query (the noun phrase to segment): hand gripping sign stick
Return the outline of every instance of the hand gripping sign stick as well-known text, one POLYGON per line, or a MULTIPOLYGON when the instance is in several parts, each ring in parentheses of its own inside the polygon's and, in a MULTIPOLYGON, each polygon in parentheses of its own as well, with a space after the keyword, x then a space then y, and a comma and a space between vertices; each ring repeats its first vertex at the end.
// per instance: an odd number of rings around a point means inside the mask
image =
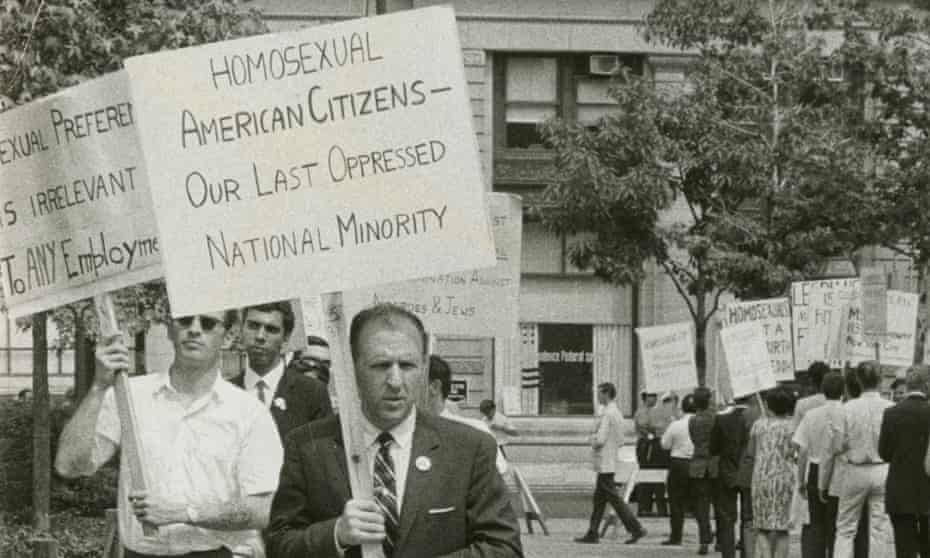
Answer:
MULTIPOLYGON (((127 459, 130 475, 130 490, 135 491, 143 491, 148 489, 142 462, 142 450, 139 441, 134 410, 128 384, 128 374, 126 370, 116 370, 114 377, 114 392, 121 428, 121 435, 122 455, 127 459)), ((111 297, 108 293, 95 295, 94 302, 100 326, 101 338, 110 339, 123 336, 119 329, 111 297)), ((158 528, 148 523, 142 522, 144 536, 154 536, 158 534, 158 528)))

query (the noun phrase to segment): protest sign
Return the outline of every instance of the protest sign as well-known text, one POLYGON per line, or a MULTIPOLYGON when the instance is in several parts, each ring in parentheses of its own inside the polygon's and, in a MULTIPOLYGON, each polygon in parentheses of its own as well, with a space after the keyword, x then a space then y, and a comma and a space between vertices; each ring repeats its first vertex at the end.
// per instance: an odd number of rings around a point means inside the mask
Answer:
MULTIPOLYGON (((910 366, 914 363, 916 336, 916 327, 919 295, 889 289, 886 293, 886 311, 887 321, 886 334, 878 340, 879 346, 878 356, 881 364, 896 366, 910 366)), ((856 301, 848 306, 844 334, 845 352, 843 357, 854 365, 863 361, 876 359, 875 341, 863 335, 864 316, 861 304, 856 301)))
POLYGON ((135 57, 126 61, 138 115, 145 131, 141 139, 149 165, 153 202, 163 248, 169 298, 176 313, 187 314, 291 297, 296 293, 340 291, 375 284, 491 266, 495 261, 458 34, 453 11, 448 7, 435 7, 135 57))
POLYGON ((351 315, 369 305, 380 302, 391 302, 406 308, 418 316, 430 332, 435 334, 514 338, 517 333, 521 253, 522 209, 520 198, 512 195, 492 193, 487 198, 498 264, 491 268, 438 275, 419 279, 342 292, 347 313, 351 315))
POLYGON ((160 250, 142 153, 138 137, 135 110, 129 94, 128 77, 123 70, 82 84, 0 115, 0 278, 5 304, 13 316, 37 312, 162 276, 160 250))
POLYGON ((768 352, 767 342, 763 326, 759 321, 746 321, 723 328, 720 333, 729 375, 732 397, 743 397, 775 386, 776 382, 771 366, 771 358, 768 352))
POLYGON ((887 323, 887 304, 886 300, 887 284, 884 269, 879 267, 863 268, 860 274, 861 304, 862 330, 866 341, 880 342, 886 333, 887 323))
POLYGON ((813 361, 825 361, 836 367, 840 367, 839 332, 843 305, 859 297, 859 278, 844 278, 794 282, 791 287, 792 325, 794 364, 795 370, 806 370, 813 361))
POLYGON ((752 301, 731 303, 726 305, 721 314, 721 327, 725 328, 749 321, 759 322, 763 329, 769 354, 772 362, 772 371, 777 381, 788 381, 794 379, 794 359, 792 350, 790 304, 786 297, 752 301))
POLYGON ((691 321, 674 324, 636 328, 642 358, 645 387, 648 391, 658 393, 669 391, 686 389, 697 386, 697 373, 691 321))

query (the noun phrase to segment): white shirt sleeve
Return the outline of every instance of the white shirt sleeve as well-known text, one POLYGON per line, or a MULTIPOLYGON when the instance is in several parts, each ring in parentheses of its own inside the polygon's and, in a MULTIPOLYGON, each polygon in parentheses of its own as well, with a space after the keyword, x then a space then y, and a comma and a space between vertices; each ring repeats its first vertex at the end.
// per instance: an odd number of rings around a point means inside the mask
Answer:
POLYGON ((114 387, 109 387, 105 393, 96 425, 95 442, 92 459, 95 470, 107 462, 114 454, 121 441, 121 424, 116 404, 114 387))
POLYGON ((250 430, 242 444, 238 469, 239 483, 243 495, 255 495, 271 493, 277 489, 280 471, 283 463, 283 448, 270 411, 261 407, 252 421, 250 430))

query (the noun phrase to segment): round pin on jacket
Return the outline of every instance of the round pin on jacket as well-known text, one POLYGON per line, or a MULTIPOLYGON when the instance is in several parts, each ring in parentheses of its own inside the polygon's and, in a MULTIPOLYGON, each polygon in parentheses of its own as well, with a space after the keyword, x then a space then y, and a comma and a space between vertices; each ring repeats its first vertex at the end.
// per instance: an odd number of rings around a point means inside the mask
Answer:
POLYGON ((432 465, 431 461, 428 457, 424 456, 420 456, 416 458, 415 463, 416 468, 422 472, 426 472, 430 470, 432 465))

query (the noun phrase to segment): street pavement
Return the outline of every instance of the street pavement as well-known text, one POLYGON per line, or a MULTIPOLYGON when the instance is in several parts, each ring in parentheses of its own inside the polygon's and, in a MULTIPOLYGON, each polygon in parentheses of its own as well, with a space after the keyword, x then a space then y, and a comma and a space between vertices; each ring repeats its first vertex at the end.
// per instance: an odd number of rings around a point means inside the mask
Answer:
MULTIPOLYGON (((573 539, 584 534, 588 523, 586 519, 576 518, 550 518, 545 521, 550 535, 543 535, 538 523, 533 522, 534 534, 529 534, 526 529, 526 522, 521 518, 520 523, 522 531, 521 537, 526 558, 598 558, 602 557, 653 558, 661 557, 674 558, 697 557, 698 543, 696 524, 693 519, 686 519, 683 545, 668 547, 659 544, 668 537, 669 527, 667 518, 644 518, 640 520, 649 533, 635 545, 625 545, 624 541, 629 537, 621 525, 618 530, 610 529, 605 537, 597 544, 585 544, 575 543, 573 539)), ((800 557, 800 542, 797 534, 792 534, 789 557, 800 557)), ((709 558, 719 558, 720 554, 711 550, 709 558)))

